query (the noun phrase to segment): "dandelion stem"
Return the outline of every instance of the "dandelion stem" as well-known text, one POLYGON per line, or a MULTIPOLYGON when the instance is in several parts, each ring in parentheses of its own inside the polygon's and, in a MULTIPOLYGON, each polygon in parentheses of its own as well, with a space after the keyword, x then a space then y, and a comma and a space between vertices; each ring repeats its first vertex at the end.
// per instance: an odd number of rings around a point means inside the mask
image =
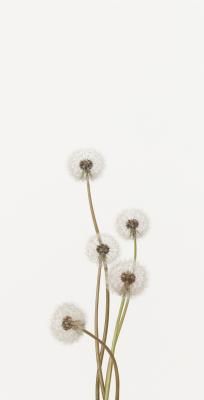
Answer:
POLYGON ((137 243, 136 236, 135 234, 134 241, 134 260, 136 263, 137 251, 137 243))
POLYGON ((101 241, 100 233, 99 229, 95 213, 94 209, 93 204, 92 198, 90 184, 89 175, 87 172, 86 177, 87 189, 89 204, 92 218, 95 230, 99 240, 100 243, 101 241))
POLYGON ((120 383, 119 372, 116 360, 115 359, 114 355, 107 345, 101 340, 98 338, 93 334, 87 330, 85 329, 83 329, 83 332, 91 337, 96 341, 97 341, 103 346, 108 353, 111 359, 114 366, 115 374, 116 383, 116 387, 115 400, 119 400, 120 388, 120 383))
MULTIPOLYGON (((130 299, 130 295, 123 295, 121 302, 115 327, 111 350, 114 355, 118 339, 123 325, 128 308, 130 299)), ((112 374, 112 370, 113 366, 111 358, 109 360, 106 376, 105 385, 105 400, 108 400, 109 398, 111 382, 112 374)), ((134 241, 134 255, 133 259, 135 263, 136 262, 137 252, 137 245, 136 236, 135 234, 134 241)))
MULTIPOLYGON (((100 289, 101 274, 102 264, 102 263, 99 258, 99 263, 98 272, 96 289, 95 312, 94 324, 95 328, 95 335, 98 339, 99 335, 98 318, 99 303, 100 289)), ((97 341, 95 341, 95 349, 96 353, 97 369, 98 373, 97 375, 99 378, 102 393, 103 399, 105 395, 105 389, 102 371, 102 366, 100 357, 100 353, 99 342, 97 341)), ((97 387, 96 388, 96 399, 100 397, 97 387)))
MULTIPOLYGON (((121 302, 120 306, 116 323, 113 337, 111 350, 113 353, 114 354, 118 338, 118 329, 122 314, 123 309, 124 307, 126 296, 124 295, 121 300, 121 302)), ((107 374, 106 372, 105 391, 105 400, 108 400, 109 398, 110 389, 112 374, 112 367, 113 369, 112 359, 110 358, 108 363, 107 374)))
POLYGON ((130 299, 130 297, 131 296, 127 295, 125 305, 123 309, 123 310, 120 321, 119 322, 117 332, 117 336, 115 346, 116 346, 118 338, 120 334, 120 332, 122 328, 123 323, 126 315, 130 299))
MULTIPOLYGON (((104 261, 103 263, 104 267, 106 286, 106 299, 105 314, 105 318, 103 334, 103 342, 106 343, 108 331, 109 323, 110 300, 110 295, 108 287, 108 279, 107 274, 108 268, 106 262, 104 261)), ((90 210, 95 230, 96 233, 100 244, 102 243, 101 235, 97 221, 92 198, 91 189, 90 185, 89 174, 86 174, 87 191, 89 203, 90 210)), ((100 396, 99 383, 101 386, 102 393, 104 399, 104 393, 103 389, 105 390, 105 387, 103 388, 103 383, 101 373, 102 375, 102 365, 104 354, 104 347, 102 346, 100 354, 100 368, 97 369, 96 384, 96 400, 100 400, 100 396)), ((96 291, 95 307, 95 311, 97 306, 98 309, 99 307, 99 301, 100 283, 101 279, 100 279, 97 286, 98 286, 98 294, 96 291)), ((96 316, 95 314, 95 324, 97 323, 97 327, 98 325, 98 315, 96 316), (96 320, 97 317, 97 321, 96 320)))
MULTIPOLYGON (((105 275, 106 291, 106 296, 105 313, 104 331, 103 334, 103 342, 107 343, 106 342, 108 332, 109 322, 110 304, 110 294, 108 284, 108 268, 106 263, 105 261, 103 262, 105 275)), ((104 349, 102 346, 101 353, 101 362, 103 361, 104 349)))
MULTIPOLYGON (((105 313, 105 318, 103 336, 103 342, 106 343, 108 331, 109 321, 110 302, 110 294, 108 286, 108 276, 107 274, 108 270, 106 262, 104 260, 104 268, 106 284, 106 294, 105 313)), ((96 381, 96 400, 98 400, 100 399, 99 386, 99 371, 97 372, 96 381)), ((100 361, 102 367, 105 348, 102 345, 100 355, 100 361)))

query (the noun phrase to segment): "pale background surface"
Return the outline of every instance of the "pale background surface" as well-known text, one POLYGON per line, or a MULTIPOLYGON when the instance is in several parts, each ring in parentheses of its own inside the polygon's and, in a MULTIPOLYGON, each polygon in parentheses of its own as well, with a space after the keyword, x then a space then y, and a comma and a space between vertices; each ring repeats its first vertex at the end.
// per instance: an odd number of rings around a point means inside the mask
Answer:
MULTIPOLYGON (((96 269, 86 258, 84 251, 87 239, 93 231, 83 184, 73 181, 67 171, 67 159, 70 153, 79 147, 91 146, 103 153, 107 164, 103 176, 95 182, 93 191, 99 223, 104 231, 115 234, 114 219, 118 212, 125 207, 133 206, 145 209, 151 219, 151 232, 139 243, 139 260, 148 267, 150 278, 149 287, 145 294, 131 304, 125 328, 120 341, 118 358, 122 379, 122 400, 158 400, 203 399, 204 335, 203 311, 204 293, 203 228, 204 224, 203 145, 204 73, 204 3, 197 0, 149 1, 89 1, 21 1, 2 0, 0 5, 1 75, 1 124, 0 169, 1 176, 0 221, 1 264, 0 281, 0 396, 2 400, 71 399, 94 399, 94 353, 90 341, 84 338, 72 347, 65 347, 54 341, 49 332, 49 318, 57 303, 72 300, 83 307, 92 326, 96 269)), ((129 257, 132 251, 129 243, 121 241, 122 257, 129 257)), ((118 298, 113 298, 113 312, 117 310, 118 298)))

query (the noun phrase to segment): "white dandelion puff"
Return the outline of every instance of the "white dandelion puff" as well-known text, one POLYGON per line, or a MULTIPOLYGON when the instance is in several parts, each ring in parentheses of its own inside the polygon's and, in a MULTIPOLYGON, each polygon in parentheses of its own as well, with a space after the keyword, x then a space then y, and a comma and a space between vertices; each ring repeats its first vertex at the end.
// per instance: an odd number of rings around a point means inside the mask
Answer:
POLYGON ((57 308, 52 318, 51 323, 51 331, 54 337, 60 341, 66 343, 72 343, 78 340, 83 333, 82 329, 84 329, 85 325, 85 317, 83 312, 78 308, 74 305, 69 303, 64 303, 57 308))
POLYGON ((149 226, 149 222, 147 217, 145 213, 143 211, 136 209, 125 209, 117 218, 116 223, 116 227, 118 232, 123 238, 128 239, 133 239, 134 237, 138 238, 143 236, 147 231, 149 226))
POLYGON ((119 253, 119 246, 117 242, 111 235, 105 234, 100 234, 101 242, 100 244, 97 234, 89 239, 87 246, 87 255, 90 260, 91 261, 97 264, 101 257, 101 260, 105 259, 108 263, 114 262, 113 261, 118 257, 119 253))
POLYGON ((104 166, 104 162, 103 158, 97 151, 90 149, 83 149, 77 151, 72 154, 69 160, 69 167, 70 171, 73 176, 74 177, 79 180, 81 179, 85 179, 88 173, 89 177, 93 179, 97 177, 102 171, 104 166))
POLYGON ((146 286, 147 277, 146 276, 146 272, 144 268, 139 264, 132 260, 127 260, 117 263, 109 269, 109 283, 112 290, 119 295, 124 295, 128 293, 131 297, 141 293, 146 286))

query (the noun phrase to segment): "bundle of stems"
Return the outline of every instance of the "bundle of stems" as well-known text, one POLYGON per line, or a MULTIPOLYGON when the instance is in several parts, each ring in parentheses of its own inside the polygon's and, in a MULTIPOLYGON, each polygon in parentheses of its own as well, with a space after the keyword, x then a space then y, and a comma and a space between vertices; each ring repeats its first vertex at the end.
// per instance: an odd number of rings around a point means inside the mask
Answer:
MULTIPOLYGON (((106 295, 105 316, 103 332, 103 343, 100 348, 98 341, 96 339, 95 346, 97 366, 96 387, 95 395, 96 400, 100 400, 100 395, 102 395, 103 400, 109 400, 111 382, 113 365, 113 358, 110 356, 104 382, 104 379, 102 369, 105 348, 103 344, 106 344, 109 326, 110 306, 110 292, 108 278, 108 268, 106 260, 99 258, 99 265, 97 278, 95 302, 95 322, 94 320, 95 334, 96 338, 99 338, 99 301, 100 295, 101 275, 102 267, 103 267, 106 286, 106 295)), ((112 354, 115 354, 116 347, 129 305, 130 297, 128 290, 122 297, 115 326, 111 349, 112 354)), ((89 205, 94 227, 99 243, 102 243, 102 241, 98 223, 97 221, 92 198, 89 175, 87 172, 86 177, 86 182, 89 205)), ((136 262, 137 252, 137 247, 136 232, 133 238, 134 247, 133 252, 133 261, 136 262)), ((117 400, 119 399, 119 389, 120 383, 119 379, 116 383, 116 399, 117 400)))

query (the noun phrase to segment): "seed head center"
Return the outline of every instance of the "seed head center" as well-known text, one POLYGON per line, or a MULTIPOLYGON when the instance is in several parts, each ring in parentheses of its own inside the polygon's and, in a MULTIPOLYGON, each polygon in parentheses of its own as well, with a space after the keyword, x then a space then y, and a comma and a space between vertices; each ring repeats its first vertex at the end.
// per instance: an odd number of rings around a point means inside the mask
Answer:
POLYGON ((64 317, 64 318, 62 322, 62 326, 65 331, 70 330, 72 327, 72 318, 68 316, 64 317))
POLYGON ((135 282, 136 281, 136 277, 134 273, 127 271, 128 272, 123 272, 121 275, 121 279, 124 284, 128 286, 129 286, 135 282))
POLYGON ((85 159, 81 161, 79 165, 80 165, 80 167, 83 171, 89 173, 93 166, 93 162, 92 161, 88 159, 85 159))
POLYGON ((131 230, 132 231, 136 231, 137 227, 138 229, 139 224, 138 220, 134 219, 130 219, 127 221, 127 225, 126 223, 127 228, 131 230))
POLYGON ((98 245, 96 249, 99 255, 104 256, 106 256, 108 254, 110 249, 109 248, 106 244, 102 244, 98 245))

